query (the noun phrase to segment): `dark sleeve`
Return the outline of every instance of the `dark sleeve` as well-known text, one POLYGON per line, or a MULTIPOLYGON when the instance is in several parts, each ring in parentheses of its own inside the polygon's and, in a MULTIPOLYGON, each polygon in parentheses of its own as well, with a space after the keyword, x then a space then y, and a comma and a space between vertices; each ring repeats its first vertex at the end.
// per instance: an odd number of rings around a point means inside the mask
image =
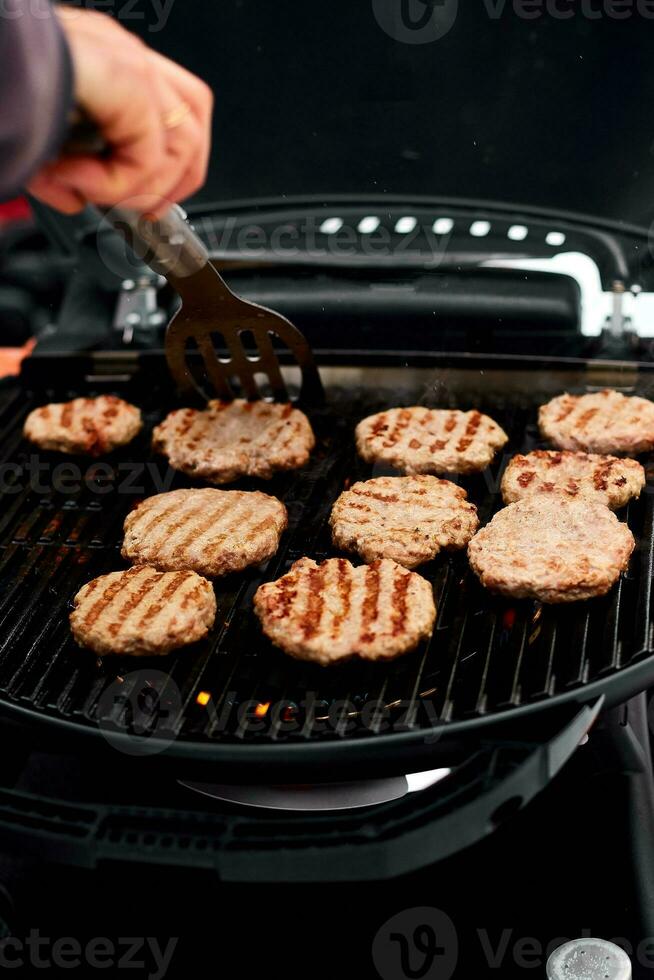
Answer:
POLYGON ((15 196, 43 162, 54 157, 63 139, 72 99, 72 69, 68 48, 58 22, 48 0, 2 0, 3 9, 0 18, 0 200, 15 196))

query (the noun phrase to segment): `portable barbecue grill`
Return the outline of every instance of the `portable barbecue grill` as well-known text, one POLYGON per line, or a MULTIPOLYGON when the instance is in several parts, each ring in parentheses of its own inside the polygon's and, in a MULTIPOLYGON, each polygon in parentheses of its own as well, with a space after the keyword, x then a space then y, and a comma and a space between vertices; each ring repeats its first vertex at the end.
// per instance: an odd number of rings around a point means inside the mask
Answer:
MULTIPOLYGON (((646 456, 647 488, 621 512, 638 542, 628 569, 606 597, 557 607, 500 598, 482 589, 462 553, 444 553, 418 571, 432 582, 439 616, 431 640, 390 664, 353 662, 328 669, 292 660, 265 640, 251 608, 254 591, 303 556, 332 557, 328 519, 335 497, 352 482, 391 472, 357 459, 352 432, 361 417, 398 404, 480 409, 509 434, 507 449, 484 473, 460 479, 484 524, 501 505, 500 480, 510 455, 538 448, 537 407, 557 394, 610 388, 654 398, 651 314, 654 277, 648 234, 647 153, 615 154, 600 176, 584 145, 576 182, 568 180, 571 131, 579 140, 585 70, 570 34, 556 36, 575 56, 573 84, 559 73, 546 22, 529 21, 528 46, 554 93, 544 120, 510 93, 534 88, 531 54, 516 61, 490 105, 477 80, 499 69, 480 33, 470 30, 470 59, 448 38, 431 59, 427 46, 399 46, 376 28, 369 37, 378 78, 399 76, 401 92, 381 101, 373 93, 357 30, 336 40, 326 16, 298 4, 298 29, 277 37, 265 11, 221 5, 222 31, 206 30, 205 77, 234 54, 220 46, 246 27, 250 57, 219 87, 220 171, 191 215, 214 261, 235 293, 287 315, 308 338, 320 369, 326 399, 302 402, 318 439, 308 466, 267 482, 239 481, 239 489, 264 489, 285 501, 290 521, 277 554, 266 565, 217 581, 218 616, 209 640, 161 658, 97 658, 73 644, 68 625, 71 598, 93 576, 125 567, 120 555, 123 519, 139 499, 162 490, 201 485, 171 470, 150 449, 151 428, 180 403, 162 353, 163 328, 178 302, 168 287, 132 256, 94 214, 42 221, 74 267, 59 316, 17 378, 0 387, 0 728, 11 748, 0 765, 0 826, 9 854, 0 857, 0 876, 18 911, 0 894, 0 919, 36 904, 45 921, 61 923, 49 897, 65 879, 85 897, 76 912, 92 934, 98 907, 129 931, 147 903, 144 930, 178 919, 218 957, 230 936, 243 934, 233 968, 250 976, 281 957, 291 970, 329 962, 329 977, 386 975, 370 952, 392 913, 432 906, 446 909, 459 930, 459 976, 524 976, 509 955, 492 971, 477 936, 481 925, 552 939, 586 931, 638 941, 654 935, 654 772, 650 753, 648 693, 654 682, 654 508, 652 460, 646 456), (39 403, 101 393, 116 393, 142 407, 145 425, 138 439, 98 462, 34 451, 21 437, 22 420, 39 403), (246 94, 269 90, 268 69, 257 60, 271 30, 288 59, 276 62, 280 91, 293 98, 283 133, 295 152, 268 153, 280 141, 278 108, 246 94), (319 64, 330 39, 352 45, 351 67, 335 79, 321 124, 314 127, 319 64), (223 109, 243 102, 254 121, 244 156, 241 115, 223 109), (430 93, 451 92, 435 116, 430 93)), ((281 351, 285 380, 294 398, 300 395, 300 376, 281 351)), ((619 90, 612 61, 593 74, 619 90)), ((624 129, 632 118, 624 99, 615 113, 624 129)), ((451 36, 476 15, 467 4, 451 36)), ((346 5, 358 25, 365 14, 346 5)))
MULTIPOLYGON (((561 309, 561 332, 533 340, 566 354, 435 353, 423 350, 327 350, 320 345, 326 331, 309 300, 304 323, 300 293, 291 312, 313 341, 325 388, 325 403, 305 405, 317 436, 317 447, 305 469, 278 475, 265 487, 285 501, 290 522, 277 555, 265 565, 217 582, 217 624, 208 640, 167 657, 97 659, 74 645, 68 625, 71 598, 90 577, 126 566, 120 555, 123 517, 145 495, 193 484, 149 449, 151 427, 179 403, 161 352, 143 349, 63 354, 45 349, 26 362, 19 381, 5 383, 0 414, 3 483, 0 513, 0 716, 35 753, 77 758, 72 794, 59 772, 46 795, 24 756, 0 794, 0 824, 7 836, 48 860, 90 868, 127 860, 216 871, 224 882, 361 882, 418 872, 497 831, 548 786, 592 727, 630 775, 631 798, 653 821, 634 824, 633 853, 642 856, 653 846, 654 810, 644 694, 654 676, 651 600, 654 533, 650 487, 621 513, 638 539, 632 562, 616 587, 604 598, 557 607, 494 597, 479 585, 462 553, 444 554, 421 570, 433 584, 439 614, 432 639, 390 665, 355 662, 328 669, 291 660, 266 641, 252 612, 252 596, 260 582, 276 578, 303 554, 320 559, 332 555, 328 519, 333 500, 350 483, 384 472, 356 458, 353 428, 363 416, 398 403, 479 409, 495 418, 510 436, 507 452, 482 474, 461 478, 484 523, 501 505, 499 482, 509 455, 542 446, 536 423, 538 405, 564 390, 583 392, 607 386, 651 397, 654 379, 645 343, 627 334, 616 337, 614 320, 603 335, 587 338, 570 328, 578 311, 574 287, 556 277, 544 305, 561 309), (33 451, 20 435, 25 414, 41 402, 106 392, 140 404, 146 426, 136 441, 98 462, 33 451), (589 356, 627 343, 630 360, 589 356), (113 790, 93 772, 97 766, 110 778, 113 790), (144 782, 169 789, 144 793, 144 782)), ((569 221, 565 231, 602 257, 607 284, 634 273, 635 239, 591 232, 569 221)), ((647 863, 639 859, 631 886, 645 930, 654 910, 647 863)), ((476 335, 480 321, 495 322, 485 295, 464 328, 476 335)), ((250 297, 267 302, 279 271, 271 266, 250 297)), ((469 226, 476 212, 452 211, 454 228, 469 226)), ((284 369, 290 391, 299 391, 299 373, 290 366, 284 369)), ((197 224, 210 244, 211 218, 197 224)), ((222 255, 227 275, 244 276, 222 255)), ((551 222, 533 220, 546 239, 551 222)))
MULTIPOLYGON (((537 406, 562 390, 590 386, 581 366, 532 370, 523 363, 439 357, 429 366, 360 368, 357 389, 347 382, 355 369, 332 369, 326 405, 309 410, 319 443, 309 467, 275 477, 268 489, 287 504, 291 521, 280 550, 266 566, 217 582, 218 624, 208 641, 165 658, 109 658, 100 663, 76 647, 67 625, 71 599, 84 581, 126 564, 120 557, 123 521, 131 506, 160 489, 191 485, 188 479, 172 472, 149 449, 150 430, 174 404, 161 367, 148 362, 126 383, 96 374, 87 382, 81 362, 75 388, 66 365, 63 387, 52 388, 53 359, 29 361, 24 386, 6 405, 7 482, 1 520, 4 636, 0 652, 2 710, 96 742, 108 733, 118 746, 122 735, 139 751, 132 729, 140 726, 149 752, 159 737, 169 742, 163 753, 172 760, 196 759, 245 772, 248 766, 280 775, 327 771, 356 778, 362 766, 381 771, 403 770, 409 760, 427 765, 453 736, 489 731, 497 725, 566 704, 581 706, 601 697, 616 705, 644 688, 651 680, 652 495, 645 493, 624 514, 639 542, 631 567, 608 597, 560 607, 495 598, 478 584, 463 553, 441 556, 423 571, 433 583, 439 615, 433 637, 413 653, 390 664, 349 663, 329 670, 289 659, 265 641, 252 610, 252 595, 261 582, 277 577, 303 554, 319 560, 332 554, 328 521, 332 503, 346 486, 380 471, 356 458, 352 433, 357 420, 394 403, 457 407, 475 406, 494 417, 509 435, 511 453, 541 446, 535 423, 537 406), (39 487, 39 476, 24 480, 36 456, 21 439, 21 423, 36 403, 110 390, 142 404, 145 430, 134 443, 112 456, 111 471, 78 458, 81 488, 68 493, 57 454, 37 454, 53 489, 39 487), (150 707, 137 711, 142 671, 156 671, 150 707), (157 366, 161 380, 151 383, 157 366)), ((506 458, 482 474, 464 481, 484 523, 501 504, 498 485, 506 458)), ((623 365, 606 365, 600 382, 643 394, 651 392, 654 376, 643 370, 637 378, 623 365)))

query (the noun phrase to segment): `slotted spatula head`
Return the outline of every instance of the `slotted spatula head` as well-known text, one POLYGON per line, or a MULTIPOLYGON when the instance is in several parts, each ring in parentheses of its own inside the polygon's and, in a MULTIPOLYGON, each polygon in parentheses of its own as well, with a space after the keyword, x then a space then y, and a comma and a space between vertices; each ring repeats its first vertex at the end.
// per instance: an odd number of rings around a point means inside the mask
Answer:
POLYGON ((300 331, 285 317, 264 307, 241 299, 232 292, 211 263, 204 245, 189 225, 181 208, 173 206, 163 217, 152 219, 132 211, 113 209, 109 218, 141 259, 157 272, 164 275, 181 297, 182 305, 169 324, 165 341, 166 358, 173 377, 182 394, 197 391, 205 395, 202 384, 192 370, 193 347, 199 351, 207 380, 221 400, 232 400, 235 396, 233 382, 238 382, 241 394, 251 401, 261 397, 260 378, 267 382, 276 400, 289 401, 289 395, 274 346, 275 336, 290 351, 301 370, 300 400, 309 404, 319 403, 324 397, 322 385, 310 346, 300 331), (227 356, 218 356, 221 348, 227 352, 227 356), (244 344, 244 337, 248 340, 249 354, 244 344))

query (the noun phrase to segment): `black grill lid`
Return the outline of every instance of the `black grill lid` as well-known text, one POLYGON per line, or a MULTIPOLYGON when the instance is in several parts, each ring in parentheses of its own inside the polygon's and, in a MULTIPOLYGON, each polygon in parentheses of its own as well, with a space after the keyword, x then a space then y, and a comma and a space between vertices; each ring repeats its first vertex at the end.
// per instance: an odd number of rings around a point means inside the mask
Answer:
POLYGON ((521 2, 436 0, 376 0, 358 5, 342 0, 317 8, 300 0, 264 6, 254 0, 200 5, 190 19, 183 5, 169 5, 167 21, 151 10, 126 25, 206 79, 216 92, 215 145, 208 182, 199 201, 336 194, 373 195, 423 195, 491 200, 580 212, 649 226, 654 199, 651 127, 646 107, 654 102, 654 75, 651 70, 652 4, 646 0, 625 4, 609 0, 521 2))

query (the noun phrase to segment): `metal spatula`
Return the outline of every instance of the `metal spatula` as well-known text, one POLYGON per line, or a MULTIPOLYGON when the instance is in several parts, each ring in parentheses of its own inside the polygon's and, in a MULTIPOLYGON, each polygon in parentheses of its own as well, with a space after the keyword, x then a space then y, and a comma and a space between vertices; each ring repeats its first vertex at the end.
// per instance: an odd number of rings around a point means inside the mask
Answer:
POLYGON ((275 400, 290 400, 273 344, 274 335, 289 349, 300 367, 302 379, 300 397, 304 403, 317 403, 323 399, 323 389, 310 347, 302 333, 285 317, 260 305, 241 299, 232 292, 211 263, 205 246, 190 226, 182 209, 175 204, 162 217, 153 219, 130 210, 114 208, 106 216, 140 258, 155 271, 164 276, 181 297, 182 305, 168 326, 165 341, 166 358, 172 375, 181 392, 204 391, 192 373, 189 363, 189 344, 196 346, 201 356, 208 380, 220 399, 231 400, 235 396, 231 381, 236 379, 244 396, 253 401, 261 397, 257 376, 266 376, 275 400), (242 341, 247 332, 253 339, 256 355, 248 354, 242 341), (216 345, 226 347, 228 357, 218 357, 216 345))

